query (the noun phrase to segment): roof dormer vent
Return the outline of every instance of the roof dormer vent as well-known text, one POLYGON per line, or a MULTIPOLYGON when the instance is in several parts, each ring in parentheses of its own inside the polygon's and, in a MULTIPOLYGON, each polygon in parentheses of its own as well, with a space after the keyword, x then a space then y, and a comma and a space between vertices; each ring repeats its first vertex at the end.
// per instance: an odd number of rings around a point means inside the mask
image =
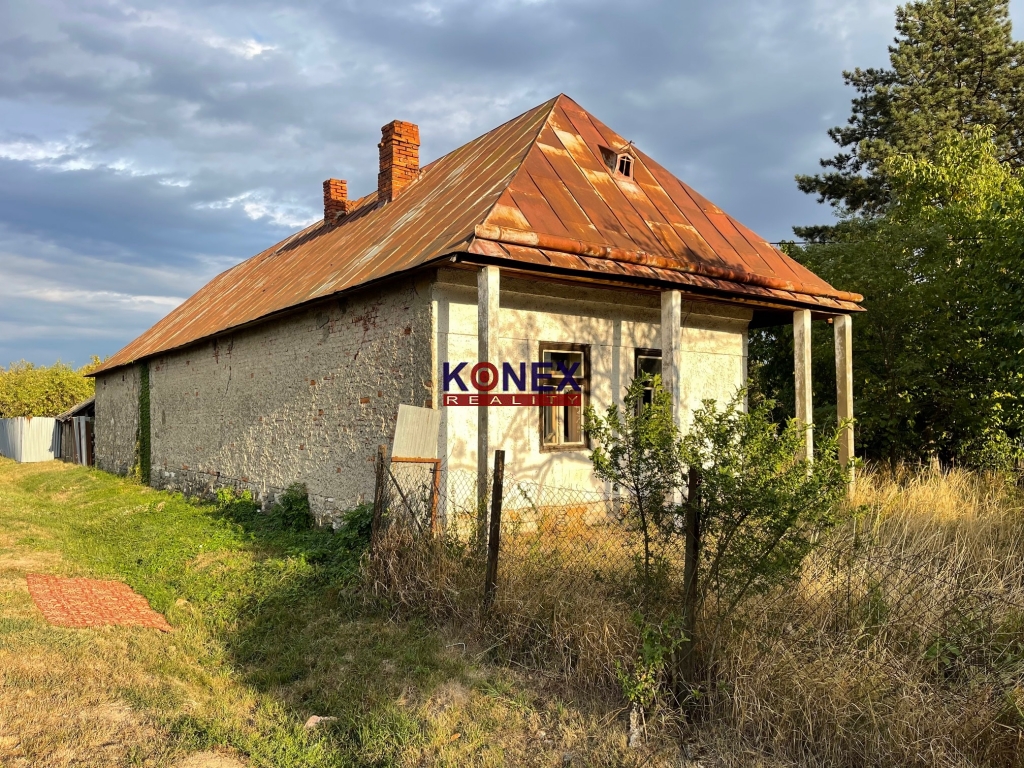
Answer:
POLYGON ((628 142, 627 144, 617 149, 602 146, 599 148, 611 175, 633 180, 633 174, 635 163, 635 157, 632 142, 628 142))

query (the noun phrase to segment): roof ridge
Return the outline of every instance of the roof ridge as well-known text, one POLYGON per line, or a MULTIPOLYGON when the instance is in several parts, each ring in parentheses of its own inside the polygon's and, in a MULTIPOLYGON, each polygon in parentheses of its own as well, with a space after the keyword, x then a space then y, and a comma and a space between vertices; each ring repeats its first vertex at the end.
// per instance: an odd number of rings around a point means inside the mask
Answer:
MULTIPOLYGON (((513 171, 509 175, 501 190, 496 196, 476 226, 485 224, 496 206, 522 169, 524 161, 536 144, 544 128, 548 123, 559 100, 566 95, 561 93, 546 102, 522 113, 512 120, 521 118, 530 112, 541 109, 547 105, 547 113, 543 120, 539 122, 534 136, 527 144, 513 171)), ((468 234, 468 238, 475 237, 475 230, 471 230, 468 234)), ((513 121, 509 120, 504 125, 513 121)))

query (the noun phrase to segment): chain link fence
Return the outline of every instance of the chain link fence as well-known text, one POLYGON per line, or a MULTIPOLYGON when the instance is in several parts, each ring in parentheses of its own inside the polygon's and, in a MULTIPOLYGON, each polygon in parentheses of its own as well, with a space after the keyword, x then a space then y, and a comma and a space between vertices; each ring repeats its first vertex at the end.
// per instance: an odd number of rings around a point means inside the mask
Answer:
MULTIPOLYGON (((803 562, 796 579, 725 606, 710 589, 702 603, 693 642, 702 676, 687 685, 706 715, 728 719, 758 742, 806 750, 800 735, 832 730, 828 743, 842 751, 837 764, 858 764, 853 759, 881 764, 936 765, 935 751, 958 755, 971 765, 1021 765, 1024 757, 1024 571, 1020 560, 972 557, 933 540, 919 541, 865 519, 829 533, 803 562), (769 711, 764 719, 750 716, 760 707, 769 711)), ((377 589, 394 601, 482 634, 493 651, 507 661, 549 671, 576 686, 609 694, 618 689, 621 672, 642 654, 642 624, 669 620, 682 606, 684 562, 683 533, 667 523, 647 540, 619 496, 581 489, 559 487, 509 475, 495 479, 438 465, 395 464, 384 474, 378 498, 379 521, 370 568, 377 589), (500 510, 500 543, 489 542, 489 521, 500 510), (496 571, 491 595, 485 582, 489 561, 496 571), (497 506, 492 489, 502 487, 497 506)))

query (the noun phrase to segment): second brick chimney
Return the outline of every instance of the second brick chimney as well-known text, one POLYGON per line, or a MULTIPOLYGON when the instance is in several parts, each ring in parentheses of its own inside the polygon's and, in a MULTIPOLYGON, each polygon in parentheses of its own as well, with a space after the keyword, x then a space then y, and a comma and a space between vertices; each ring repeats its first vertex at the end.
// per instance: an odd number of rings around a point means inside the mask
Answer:
POLYGON ((347 181, 334 178, 323 181, 324 211, 324 220, 327 225, 333 225, 342 217, 346 215, 353 209, 355 201, 350 201, 347 197, 347 181))
POLYGON ((419 177, 419 146, 420 142, 418 126, 411 123, 396 120, 382 127, 382 139, 379 145, 378 201, 389 202, 393 201, 407 185, 419 177))

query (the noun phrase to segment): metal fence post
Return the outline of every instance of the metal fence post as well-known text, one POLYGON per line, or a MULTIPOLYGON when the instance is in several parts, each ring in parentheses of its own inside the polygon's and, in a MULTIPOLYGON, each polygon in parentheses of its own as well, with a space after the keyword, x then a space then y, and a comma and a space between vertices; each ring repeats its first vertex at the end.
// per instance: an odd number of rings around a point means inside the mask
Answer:
POLYGON ((371 533, 371 546, 375 546, 381 529, 386 493, 384 488, 388 478, 386 463, 386 445, 379 445, 376 466, 376 472, 371 533))
POLYGON ((494 467, 492 487, 491 508, 484 592, 484 611, 488 610, 492 604, 497 584, 497 576, 499 552, 505 454, 504 450, 496 450, 494 456, 494 467))

